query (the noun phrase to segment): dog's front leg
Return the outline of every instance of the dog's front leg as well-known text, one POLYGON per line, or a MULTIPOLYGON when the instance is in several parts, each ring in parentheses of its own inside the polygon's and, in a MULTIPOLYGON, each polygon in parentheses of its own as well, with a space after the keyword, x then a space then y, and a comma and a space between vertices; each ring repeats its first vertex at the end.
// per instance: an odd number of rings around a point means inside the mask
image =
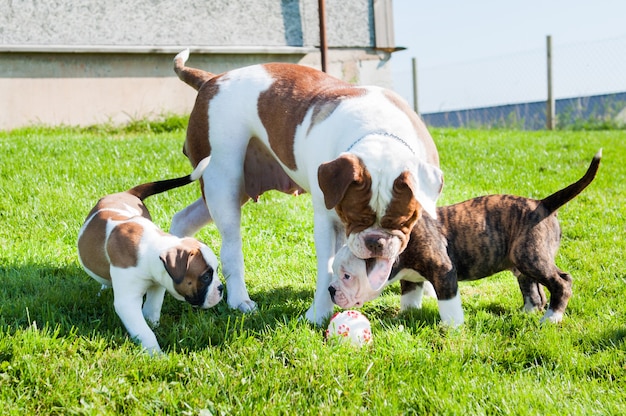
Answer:
POLYGON ((406 280, 400 280, 401 293, 400 304, 400 311, 402 312, 406 311, 410 309, 421 309, 422 305, 422 301, 424 292, 424 282, 414 282, 406 280))
POLYGON ((461 301, 456 271, 453 269, 446 272, 440 273, 439 277, 432 280, 433 284, 438 300, 438 304, 440 317, 443 324, 452 327, 460 327, 464 322, 464 314, 461 301))
POLYGON ((163 286, 159 285, 155 285, 150 287, 146 293, 146 298, 143 306, 142 311, 144 318, 154 326, 158 326, 163 302, 166 290, 163 286))
POLYGON ((143 291, 135 285, 129 285, 129 276, 124 276, 124 273, 115 273, 112 268, 112 279, 114 294, 114 308, 132 339, 141 344, 144 349, 151 355, 159 354, 162 352, 155 335, 148 325, 142 313, 143 291))
POLYGON ((333 303, 329 291, 329 287, 332 280, 332 264, 337 248, 339 248, 334 246, 344 239, 339 237, 333 221, 326 211, 325 207, 321 206, 314 210, 314 238, 316 250, 317 264, 317 276, 316 287, 313 304, 304 315, 308 321, 317 325, 321 325, 325 319, 333 312, 333 303))

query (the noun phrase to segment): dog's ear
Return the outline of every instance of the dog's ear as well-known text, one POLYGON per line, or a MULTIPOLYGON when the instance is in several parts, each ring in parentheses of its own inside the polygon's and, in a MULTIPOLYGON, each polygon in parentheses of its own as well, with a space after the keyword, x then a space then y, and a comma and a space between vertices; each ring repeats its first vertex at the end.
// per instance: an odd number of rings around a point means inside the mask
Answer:
POLYGON ((360 160, 357 156, 350 154, 344 154, 332 161, 321 164, 318 169, 318 183, 323 193, 326 208, 330 210, 336 206, 344 197, 349 186, 353 183, 363 180, 363 168, 360 160))
POLYGON ((372 290, 378 292, 382 289, 389 278, 394 263, 391 259, 376 258, 375 262, 369 271, 368 276, 368 280, 372 290))
POLYGON ((415 198, 426 212, 434 219, 436 219, 436 202, 442 191, 444 181, 443 176, 443 172, 437 167, 423 162, 419 162, 413 180, 408 183, 413 193, 415 198))
POLYGON ((166 270, 174 282, 178 284, 182 282, 187 271, 190 252, 183 247, 179 246, 176 246, 162 252, 159 256, 166 270))

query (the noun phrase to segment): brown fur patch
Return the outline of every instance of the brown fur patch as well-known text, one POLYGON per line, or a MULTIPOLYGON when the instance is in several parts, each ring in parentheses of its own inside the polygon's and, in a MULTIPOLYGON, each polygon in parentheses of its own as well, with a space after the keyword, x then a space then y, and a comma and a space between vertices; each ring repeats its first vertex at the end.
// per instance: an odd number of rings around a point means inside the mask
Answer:
MULTIPOLYGON (((304 190, 291 179, 285 172, 280 164, 265 146, 254 136, 250 141, 248 146, 244 163, 245 191, 247 196, 255 200, 266 191, 275 189, 281 192, 292 194, 297 194, 304 193, 304 190)), ((245 199, 242 203, 246 202, 245 199)))
POLYGON ((325 197, 327 208, 335 207, 336 212, 346 227, 346 235, 362 231, 374 224, 376 220, 376 214, 369 206, 372 195, 371 186, 372 182, 370 174, 361 160, 356 156, 349 154, 321 166, 318 172, 318 178, 325 197))
POLYGON ((162 253, 162 259, 165 259, 166 267, 170 273, 174 282, 174 287, 177 292, 185 298, 187 302, 197 306, 201 305, 204 301, 208 288, 212 281, 212 279, 207 282, 203 281, 202 274, 209 273, 212 277, 215 271, 207 264, 201 252, 199 243, 195 240, 190 238, 185 238, 176 247, 172 247, 169 251, 171 253, 162 253), (176 265, 172 259, 176 259, 176 265))
POLYGON ((191 113, 187 129, 187 134, 183 152, 189 159, 194 168, 201 160, 210 155, 211 151, 211 147, 209 137, 209 128, 210 122, 208 113, 210 102, 215 95, 219 92, 219 87, 216 83, 222 76, 217 76, 204 84, 199 90, 194 107, 191 113))
POLYGON ((404 250, 408 241, 411 230, 421 215, 421 206, 414 196, 412 189, 410 173, 404 171, 394 182, 392 192, 392 198, 381 221, 381 226, 386 229, 399 231, 405 236, 401 240, 403 244, 400 250, 404 250))
POLYGON ((78 250, 81 261, 85 268, 102 278, 107 280, 111 280, 110 271, 110 266, 106 256, 104 244, 106 237, 106 231, 107 217, 106 213, 97 213, 90 221, 84 230, 78 241, 78 250))
POLYGON ((271 87, 260 95, 258 105, 259 116, 268 134, 271 147, 282 163, 292 170, 297 169, 294 153, 294 139, 297 126, 301 125, 307 112, 313 107, 315 112, 314 122, 320 122, 330 115, 341 100, 363 95, 366 91, 317 70, 305 66, 290 64, 264 64, 264 68, 275 80, 271 87))
POLYGON ((414 112, 412 108, 398 95, 392 91, 388 90, 384 90, 385 97, 395 106, 405 113, 410 120, 414 128, 417 135, 421 140, 426 149, 427 157, 425 161, 430 164, 437 166, 439 166, 439 160, 438 153, 431 135, 420 116, 414 112))
POLYGON ((107 241, 106 248, 111 264, 116 267, 123 268, 135 267, 138 263, 138 247, 144 231, 143 226, 134 222, 126 222, 117 225, 111 232, 107 241))

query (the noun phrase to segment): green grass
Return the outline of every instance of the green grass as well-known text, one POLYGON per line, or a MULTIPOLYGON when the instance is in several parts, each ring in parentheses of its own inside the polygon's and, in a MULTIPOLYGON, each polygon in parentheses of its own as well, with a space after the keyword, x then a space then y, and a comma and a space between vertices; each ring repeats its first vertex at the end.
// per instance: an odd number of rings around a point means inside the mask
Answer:
MULTIPOLYGON (((137 123, 131 128, 29 128, 0 133, 0 399, 3 414, 347 414, 533 414, 616 415, 626 413, 626 279, 624 202, 626 198, 626 132, 527 132, 503 130, 434 130, 446 182, 440 203, 452 203, 485 193, 510 193, 540 198, 576 180, 584 173, 594 153, 602 146, 605 155, 597 178, 586 191, 559 211, 564 238, 557 263, 574 276, 574 293, 562 325, 538 325, 539 315, 519 312, 522 301, 513 275, 506 273, 460 286, 467 322, 460 330, 450 331, 440 327, 436 302, 427 298, 422 310, 399 314, 399 289, 396 285, 362 309, 373 324, 374 346, 360 350, 324 342, 322 331, 299 319, 311 303, 315 285, 315 265, 310 198, 269 193, 244 208, 243 228, 248 288, 260 312, 245 316, 222 303, 211 310, 197 310, 166 295, 160 327, 155 331, 167 356, 151 359, 129 340, 113 309, 111 291, 98 295, 100 286, 83 272, 77 260, 74 240, 85 216, 99 197, 147 181, 187 174, 191 168, 181 152, 184 134, 176 120, 172 126, 137 123)), ((173 214, 200 196, 196 184, 146 200, 157 224, 166 230, 173 214)), ((197 235, 218 253, 220 238, 213 226, 207 226, 197 235)))

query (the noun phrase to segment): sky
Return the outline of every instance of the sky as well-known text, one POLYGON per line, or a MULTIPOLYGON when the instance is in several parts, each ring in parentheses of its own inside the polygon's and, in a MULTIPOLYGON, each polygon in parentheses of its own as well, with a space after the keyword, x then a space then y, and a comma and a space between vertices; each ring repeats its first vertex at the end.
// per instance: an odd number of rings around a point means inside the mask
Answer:
POLYGON ((411 58, 416 56, 418 64, 418 80, 419 112, 429 112, 540 100, 545 99, 547 93, 546 58, 546 36, 551 34, 553 50, 553 77, 556 98, 626 91, 626 0, 393 0, 394 14, 395 44, 408 49, 393 54, 391 60, 394 88, 412 104, 411 58))

